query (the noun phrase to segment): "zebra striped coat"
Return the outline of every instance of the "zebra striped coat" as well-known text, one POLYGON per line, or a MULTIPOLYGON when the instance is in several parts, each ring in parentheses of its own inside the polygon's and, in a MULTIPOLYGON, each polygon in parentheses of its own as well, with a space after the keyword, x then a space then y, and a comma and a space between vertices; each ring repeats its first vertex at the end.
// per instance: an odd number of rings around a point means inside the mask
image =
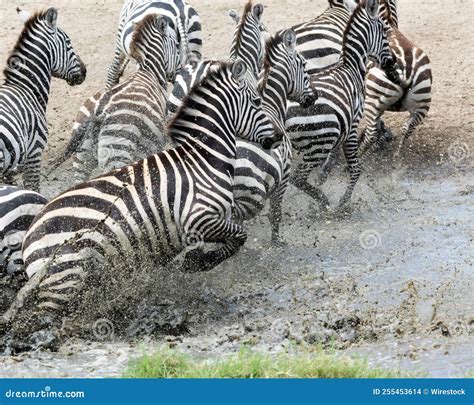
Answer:
POLYGON ((129 60, 130 52, 130 45, 133 37, 134 25, 150 14, 159 14, 167 18, 170 29, 179 45, 179 50, 181 61, 181 66, 185 66, 191 56, 199 60, 201 59, 202 38, 200 18, 195 9, 183 0, 125 0, 121 13, 119 21, 115 53, 114 59, 108 70, 107 77, 107 87, 110 88, 118 83, 129 60))
POLYGON ((24 236, 27 230, 35 217, 47 202, 45 198, 39 194, 13 186, 3 185, 0 188, 0 270, 1 278, 7 277, 15 279, 15 284, 25 279, 23 272, 23 264, 21 252, 21 248, 24 236))
POLYGON ((432 72, 429 58, 421 49, 417 47, 399 31, 398 26, 397 4, 396 0, 382 0, 381 16, 389 27, 388 36, 391 49, 396 58, 398 79, 395 83, 379 65, 373 66, 369 71, 367 78, 367 90, 365 104, 365 115, 367 126, 363 136, 360 150, 361 154, 367 153, 367 157, 377 149, 383 142, 384 137, 380 137, 379 129, 384 127, 381 117, 385 111, 392 111, 399 112, 408 111, 410 115, 408 120, 403 127, 401 140, 399 146, 399 152, 403 147, 404 142, 424 119, 429 111, 431 100, 432 72))
POLYGON ((152 14, 147 16, 136 26, 131 46, 131 57, 137 61, 139 68, 128 80, 108 90, 102 91, 84 104, 78 114, 70 142, 63 156, 53 166, 53 170, 74 154, 74 173, 76 184, 90 179, 92 171, 98 167, 102 173, 115 169, 162 150, 166 144, 163 127, 167 97, 167 79, 173 78, 180 62, 175 40, 169 35, 167 20, 161 16, 152 14))
MULTIPOLYGON (((264 9, 261 3, 253 5, 253 1, 249 0, 246 4, 242 15, 234 32, 230 53, 230 59, 235 61, 238 57, 245 62, 253 76, 257 79, 261 69, 265 52, 265 46, 261 30, 261 20, 264 9)), ((172 92, 169 97, 167 108, 168 114, 175 113, 179 108, 183 100, 190 90, 207 72, 212 67, 219 66, 220 62, 216 60, 207 60, 197 63, 192 63, 184 67, 177 76, 172 92)))
POLYGON ((393 69, 393 60, 386 35, 384 24, 378 15, 378 0, 368 0, 365 6, 358 6, 351 16, 344 35, 342 57, 340 63, 325 73, 321 73, 311 78, 319 97, 314 106, 307 109, 296 107, 290 107, 287 117, 287 129, 294 148, 298 153, 298 165, 293 173, 291 183, 322 203, 320 207, 324 208, 330 205, 326 197, 319 188, 313 186, 306 180, 314 168, 323 165, 319 185, 326 180, 334 156, 339 146, 343 146, 344 154, 349 166, 350 182, 340 202, 340 207, 348 202, 360 174, 358 159, 358 136, 357 129, 363 113, 364 103, 366 68, 369 56, 375 57, 380 64, 393 69))
MULTIPOLYGON (((47 143, 48 135, 46 112, 52 76, 64 79, 71 85, 81 84, 85 80, 86 70, 79 56, 75 53, 67 34, 57 26, 57 12, 53 7, 44 12, 41 12, 29 17, 15 47, 9 57, 4 71, 5 81, 0 87, 0 166, 3 182, 11 184, 12 178, 16 171, 23 171, 24 187, 34 190, 39 190, 40 180, 41 157, 47 143)), ((18 9, 21 18, 29 14, 18 9)))
MULTIPOLYGON (((78 293, 90 271, 97 271, 105 264, 114 264, 117 270, 128 261, 133 269, 137 262, 166 264, 185 248, 194 248, 197 241, 224 244, 220 251, 213 253, 212 257, 200 254, 197 262, 192 250, 186 254, 183 270, 202 271, 215 266, 236 252, 246 239, 246 233, 243 227, 231 221, 231 210, 233 202, 233 180, 236 150, 235 135, 270 146, 282 138, 274 136, 274 128, 258 103, 259 97, 255 87, 248 79, 246 65, 241 61, 236 61, 208 74, 191 92, 185 103, 169 126, 169 134, 179 146, 104 175, 67 191, 47 204, 28 231, 23 246, 23 256, 29 281, 18 295, 23 297, 36 288, 38 300, 34 307, 39 311, 53 312, 70 310, 72 303, 79 299, 78 293), (89 268, 93 261, 101 263, 95 270, 89 268)), ((3 317, 3 323, 11 321, 22 304, 17 300, 3 317)), ((23 307, 21 311, 38 322, 38 315, 23 307)), ((28 326, 28 334, 33 332, 28 326)))
POLYGON ((277 34, 266 42, 266 53, 264 65, 259 85, 262 96, 262 104, 265 112, 284 134, 282 143, 278 148, 268 151, 256 144, 237 139, 237 159, 234 180, 234 196, 235 202, 234 217, 240 221, 252 218, 259 214, 269 199, 270 203, 270 220, 272 231, 272 243, 280 244, 279 226, 281 221, 281 206, 284 194, 286 190, 290 174, 292 151, 291 143, 285 131, 285 122, 287 106, 287 100, 297 102, 304 108, 314 104, 317 97, 312 88, 309 75, 306 71, 306 60, 295 50, 296 38, 294 31, 289 30, 282 34, 277 34))

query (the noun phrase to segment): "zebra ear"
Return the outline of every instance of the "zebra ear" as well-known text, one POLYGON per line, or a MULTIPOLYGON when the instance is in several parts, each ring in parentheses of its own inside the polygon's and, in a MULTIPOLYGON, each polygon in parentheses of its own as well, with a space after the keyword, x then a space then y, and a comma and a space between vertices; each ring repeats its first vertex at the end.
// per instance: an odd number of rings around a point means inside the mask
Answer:
POLYGON ((253 8, 252 12, 255 18, 259 21, 260 21, 264 11, 264 7, 262 4, 258 3, 253 7, 253 8))
POLYGON ((228 15, 237 25, 240 21, 240 18, 236 10, 232 9, 228 11, 228 15))
POLYGON ((367 0, 366 7, 367 12, 370 18, 374 19, 377 18, 378 14, 379 4, 378 0, 367 0))
POLYGON ((240 60, 242 59, 237 59, 234 63, 232 67, 232 74, 233 78, 239 82, 241 82, 245 76, 247 71, 247 66, 244 61, 240 60))
POLYGON ((31 17, 31 13, 27 11, 23 10, 18 7, 17 6, 16 10, 19 18, 22 23, 26 23, 30 18, 31 17))
POLYGON ((169 26, 168 22, 166 18, 162 16, 159 16, 156 20, 158 30, 164 34, 166 34, 168 31, 168 26, 169 26))
POLYGON ((47 24, 52 28, 56 28, 57 24, 57 20, 58 14, 57 10, 54 8, 49 8, 46 13, 45 18, 47 24))
POLYGON ((357 7, 360 2, 359 0, 344 0, 344 4, 347 9, 352 13, 357 7))
POLYGON ((286 46, 287 47, 293 50, 295 49, 296 43, 296 34, 294 30, 290 29, 289 29, 284 33, 283 37, 283 41, 286 46))

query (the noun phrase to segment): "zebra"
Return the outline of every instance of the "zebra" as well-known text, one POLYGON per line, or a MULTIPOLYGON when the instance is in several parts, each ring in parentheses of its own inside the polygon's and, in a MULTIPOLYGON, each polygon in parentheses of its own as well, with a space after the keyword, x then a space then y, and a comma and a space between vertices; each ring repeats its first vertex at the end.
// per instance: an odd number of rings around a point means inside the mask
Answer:
POLYGON ((309 21, 295 25, 290 28, 295 31, 297 38, 297 49, 308 63, 308 71, 311 75, 319 73, 334 65, 339 62, 343 40, 343 35, 350 17, 352 10, 356 7, 355 0, 329 0, 328 8, 319 16, 309 21))
MULTIPOLYGON (((234 60, 238 58, 242 59, 246 63, 249 68, 249 72, 257 79, 260 72, 265 52, 265 46, 262 34, 262 25, 261 21, 264 9, 263 5, 259 3, 255 4, 250 0, 246 4, 242 15, 233 34, 233 39, 230 52, 230 59, 234 60)), ((220 62, 216 60, 208 60, 200 62, 192 60, 191 63, 184 67, 178 74, 167 104, 167 111, 169 116, 175 113, 179 108, 183 99, 191 88, 205 75, 208 70, 214 67, 219 66, 220 62)))
POLYGON ((389 47, 384 22, 378 16, 378 0, 369 0, 362 5, 357 6, 351 16, 343 37, 341 60, 336 66, 325 72, 312 76, 312 82, 319 96, 315 104, 307 109, 290 106, 287 116, 286 128, 298 157, 298 164, 292 174, 291 183, 317 200, 323 210, 329 206, 329 201, 322 191, 308 182, 308 177, 314 168, 322 165, 319 186, 326 180, 339 146, 342 145, 345 157, 349 166, 350 181, 339 205, 340 209, 349 201, 360 174, 358 158, 358 125, 363 113, 364 106, 365 80, 368 58, 373 57, 386 69, 394 69, 394 60, 389 47))
POLYGON ((121 76, 129 61, 130 51, 130 45, 133 35, 134 25, 144 18, 147 14, 159 14, 167 18, 170 29, 179 45, 179 49, 181 66, 185 66, 189 58, 200 60, 202 51, 202 36, 200 19, 198 14, 194 8, 182 0, 163 0, 159 1, 151 0, 126 0, 124 4, 120 15, 114 59, 109 68, 107 74, 107 88, 111 88, 118 83, 121 76))
POLYGON ((259 90, 262 95, 262 103, 264 111, 281 131, 284 135, 282 143, 278 148, 268 151, 256 144, 242 140, 237 140, 237 159, 234 180, 234 193, 235 205, 233 214, 237 221, 247 220, 256 216, 263 208, 268 199, 270 203, 270 219, 272 234, 272 243, 277 246, 282 243, 279 232, 279 228, 281 220, 281 206, 290 175, 292 151, 291 143, 285 130, 285 120, 288 100, 299 103, 305 109, 316 102, 317 96, 313 90, 306 68, 306 60, 295 50, 296 40, 296 34, 290 29, 283 33, 278 33, 268 39, 266 43, 266 53, 264 63, 264 68, 260 76, 259 90))
POLYGON ((166 146, 166 140, 163 134, 167 96, 167 80, 172 80, 179 65, 179 56, 175 40, 169 35, 167 19, 156 14, 149 14, 136 25, 130 47, 130 55, 138 63, 138 70, 127 80, 107 90, 98 93, 91 99, 87 100, 78 113, 70 141, 62 157, 52 167, 52 171, 74 154, 74 176, 77 184, 89 179, 92 171, 98 166, 103 173, 125 165, 161 150, 166 146))
POLYGON ((26 280, 26 275, 23 271, 23 263, 21 253, 21 248, 24 236, 36 215, 37 215, 47 202, 46 198, 37 193, 14 186, 6 185, 0 185, 0 274, 2 279, 8 278, 14 280, 15 285, 26 280))
POLYGON ((385 127, 381 117, 385 111, 394 111, 399 112, 408 111, 410 115, 408 121, 404 124, 398 150, 396 156, 400 153, 407 138, 412 134, 414 130, 425 118, 430 108, 431 100, 432 73, 430 59, 421 49, 417 47, 398 30, 397 6, 397 0, 381 0, 381 16, 389 27, 388 36, 393 54, 395 55, 399 80, 395 83, 379 65, 374 65, 369 71, 367 78, 365 106, 366 129, 361 138, 360 154, 366 158, 382 145, 384 137, 379 135, 380 129, 385 127))
POLYGON ((70 189, 49 202, 37 217, 28 231, 23 244, 23 257, 29 281, 18 294, 16 300, 2 318, 3 327, 13 324, 12 334, 32 333, 37 325, 71 311, 75 303, 80 303, 80 291, 88 276, 92 276, 106 265, 118 266, 129 263, 131 268, 150 259, 156 265, 165 265, 183 250, 195 247, 197 242, 208 243, 224 243, 223 247, 210 257, 201 253, 197 258, 192 249, 186 253, 181 271, 206 271, 235 254, 245 242, 247 234, 244 228, 230 219, 233 202, 233 180, 236 152, 236 136, 259 143, 267 149, 281 141, 282 135, 277 132, 262 110, 260 97, 243 61, 222 63, 219 69, 209 71, 199 84, 193 88, 182 107, 169 123, 168 132, 178 146, 106 174, 70 189), (24 307, 23 302, 33 302, 34 310, 24 307), (34 290, 37 300, 26 301, 34 290))
POLYGON ((57 26, 58 11, 50 7, 49 10, 32 15, 17 8, 18 13, 25 24, 24 28, 16 44, 7 61, 7 66, 4 72, 5 82, 0 87, 0 165, 3 181, 9 184, 13 182, 12 177, 16 171, 23 171, 24 187, 38 192, 40 185, 41 157, 47 143, 48 133, 46 118, 46 110, 49 96, 51 76, 65 79, 69 85, 80 85, 86 78, 86 67, 74 50, 67 34, 57 26))

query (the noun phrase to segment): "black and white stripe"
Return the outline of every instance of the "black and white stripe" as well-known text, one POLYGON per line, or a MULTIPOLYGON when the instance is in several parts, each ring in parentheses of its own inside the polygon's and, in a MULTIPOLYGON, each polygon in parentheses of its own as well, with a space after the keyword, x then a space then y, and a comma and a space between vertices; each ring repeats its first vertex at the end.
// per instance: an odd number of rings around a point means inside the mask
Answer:
POLYGON ((298 163, 291 180, 293 184, 321 202, 323 207, 328 206, 328 200, 322 191, 310 184, 307 179, 313 169, 322 165, 322 172, 318 184, 322 184, 326 179, 338 147, 342 145, 349 168, 350 182, 340 202, 341 207, 349 200, 360 174, 358 159, 358 136, 357 129, 364 110, 365 79, 368 59, 373 56, 381 65, 393 68, 393 60, 386 35, 384 23, 378 16, 378 0, 368 0, 366 6, 358 6, 351 16, 344 35, 341 61, 329 71, 313 76, 312 81, 319 97, 315 104, 306 110, 298 107, 290 107, 288 112, 287 129, 294 148, 298 153, 298 163))
MULTIPOLYGON (((87 276, 99 272, 105 265, 113 265, 116 272, 128 264, 130 272, 138 262, 165 265, 184 249, 196 247, 197 243, 224 243, 223 247, 210 256, 193 250, 186 254, 182 270, 191 271, 204 271, 215 266, 238 251, 248 237, 243 227, 231 220, 236 149, 236 136, 270 147, 282 138, 274 135, 274 128, 261 107, 261 101, 254 83, 248 79, 246 64, 239 60, 209 73, 191 92, 179 112, 170 123, 169 134, 179 146, 104 175, 67 191, 47 204, 28 231, 23 246, 23 256, 29 281, 18 296, 24 296, 34 289, 38 299, 35 309, 45 312, 70 311, 74 302, 80 300, 78 292, 84 286, 87 276)), ((16 301, 2 319, 8 323, 16 313, 20 304, 16 301)), ((31 308, 21 308, 32 320, 39 322, 31 308)), ((89 284, 88 289, 95 287, 89 284)))
MULTIPOLYGON (((238 57, 245 62, 251 74, 257 79, 260 72, 265 52, 265 46, 262 33, 262 25, 261 20, 264 9, 262 4, 258 3, 254 5, 252 0, 249 0, 246 4, 242 15, 234 32, 230 53, 230 59, 235 61, 238 57)), ((189 90, 205 75, 207 71, 213 67, 218 66, 220 62, 215 60, 208 60, 200 62, 188 64, 178 74, 167 104, 167 110, 170 115, 177 111, 189 90)))
POLYGON ((173 34, 178 44, 181 61, 181 66, 185 66, 191 56, 200 61, 202 50, 202 40, 201 25, 199 15, 193 7, 182 0, 126 0, 124 4, 120 15, 115 53, 114 59, 108 70, 107 77, 107 87, 110 88, 118 83, 129 60, 130 54, 130 45, 133 37, 134 25, 150 14, 159 14, 167 18, 171 33, 173 34))
MULTIPOLYGON (((81 84, 85 80, 86 70, 79 56, 75 53, 68 35, 57 26, 57 11, 53 7, 46 11, 38 13, 28 18, 18 41, 9 57, 4 71, 5 81, 0 87, 0 168, 4 182, 11 184, 15 171, 23 171, 24 184, 26 188, 38 191, 40 184, 41 157, 48 141, 48 132, 46 118, 46 110, 49 96, 51 77, 58 77, 64 79, 71 85, 81 84)), ((18 10, 21 17, 29 16, 26 12, 18 10)))
POLYGON ((262 104, 265 112, 284 134, 282 142, 278 148, 268 151, 256 144, 237 139, 237 158, 235 174, 234 195, 235 200, 234 217, 240 221, 252 218, 259 214, 268 200, 270 203, 270 220, 272 232, 272 242, 276 244, 281 242, 279 231, 279 227, 281 220, 281 205, 287 186, 290 174, 292 151, 291 143, 285 131, 285 124, 287 105, 287 100, 298 102, 303 108, 313 105, 317 97, 313 91, 309 76, 306 70, 306 60, 295 50, 296 38, 294 31, 289 30, 281 34, 277 34, 266 42, 266 53, 264 66, 259 84, 259 88, 262 96, 262 104))
POLYGON ((33 220, 47 202, 45 198, 39 194, 31 191, 22 189, 14 186, 0 185, 0 272, 1 278, 8 277, 12 278, 19 277, 23 280, 24 276, 18 274, 23 272, 23 263, 21 249, 24 237, 33 220))
POLYGON ((355 8, 354 0, 330 0, 328 8, 319 16, 307 22, 295 25, 291 28, 295 31, 297 38, 297 49, 308 63, 307 67, 310 74, 315 74, 321 72, 334 65, 339 61, 342 48, 343 39, 343 35, 350 17, 351 12, 351 8, 355 8))
POLYGON ((173 78, 179 64, 179 57, 175 40, 169 35, 167 19, 159 15, 149 14, 136 25, 131 45, 131 56, 138 63, 138 70, 130 78, 108 90, 104 90, 85 102, 78 113, 69 145, 60 160, 53 165, 53 170, 73 155, 74 176, 77 183, 88 180, 96 168, 102 173, 118 168, 164 149, 166 142, 164 135, 165 112, 167 97, 167 81, 173 78))
POLYGON ((398 152, 402 150, 404 143, 414 130, 425 118, 429 110, 431 102, 432 73, 430 59, 425 53, 402 34, 398 28, 397 7, 397 0, 382 0, 381 15, 390 28, 388 34, 391 49, 396 58, 397 68, 397 82, 393 81, 379 65, 373 66, 369 71, 367 78, 367 91, 365 105, 365 116, 367 126, 363 136, 360 150, 361 154, 366 153, 366 158, 377 149, 384 142, 384 136, 378 130, 385 127, 381 119, 385 111, 409 112, 409 118, 403 127, 401 139, 398 152))

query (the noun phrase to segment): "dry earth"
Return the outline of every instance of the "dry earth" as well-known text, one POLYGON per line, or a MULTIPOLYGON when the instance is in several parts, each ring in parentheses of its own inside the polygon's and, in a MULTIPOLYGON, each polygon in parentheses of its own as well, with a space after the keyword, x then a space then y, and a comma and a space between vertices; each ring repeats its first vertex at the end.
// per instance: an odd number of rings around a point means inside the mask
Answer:
MULTIPOLYGON (((424 125, 417 130, 404 154, 402 168, 391 169, 393 145, 378 156, 371 174, 376 180, 375 187, 369 187, 366 173, 355 190, 352 216, 346 219, 309 217, 311 201, 291 188, 287 196, 283 233, 288 246, 282 249, 272 249, 269 244, 269 228, 265 215, 250 225, 249 240, 238 256, 208 274, 192 275, 160 274, 151 294, 145 300, 147 307, 129 329, 130 333, 146 332, 157 326, 168 333, 187 331, 183 336, 164 339, 184 350, 208 356, 236 351, 243 343, 265 351, 281 350, 298 342, 334 347, 344 353, 359 353, 368 357, 371 363, 406 370, 427 372, 430 376, 464 376, 473 365, 474 293, 473 284, 474 190, 472 156, 474 150, 473 125, 473 0, 419 1, 400 0, 400 29, 427 52, 433 62, 434 88, 432 109, 424 125)), ((84 0, 28 1, 0 0, 0 63, 4 64, 21 28, 14 7, 19 5, 32 10, 52 4, 59 9, 60 24, 70 35, 74 45, 88 66, 88 79, 81 87, 70 88, 65 82, 54 81, 49 108, 50 143, 47 158, 54 158, 69 137, 72 120, 83 101, 104 85, 107 66, 113 54, 114 34, 121 0, 84 0)), ((119 374, 129 358, 157 343, 149 340, 139 344, 120 341, 110 331, 117 326, 113 317, 102 311, 101 317, 110 319, 96 324, 95 336, 106 338, 102 343, 79 340, 70 341, 56 354, 44 352, 0 359, 0 376, 110 376, 119 374)), ((242 9, 243 1, 193 0, 203 21, 205 56, 226 58, 234 25, 225 15, 229 8, 242 9)), ((325 8, 326 1, 267 0, 264 22, 271 31, 317 16, 325 8)), ((329 181, 326 190, 335 203, 348 177, 340 168, 329 181)), ((66 186, 69 170, 67 164, 42 191, 50 197, 66 186)), ((391 114, 386 120, 396 133, 400 132, 404 116, 391 114)))

